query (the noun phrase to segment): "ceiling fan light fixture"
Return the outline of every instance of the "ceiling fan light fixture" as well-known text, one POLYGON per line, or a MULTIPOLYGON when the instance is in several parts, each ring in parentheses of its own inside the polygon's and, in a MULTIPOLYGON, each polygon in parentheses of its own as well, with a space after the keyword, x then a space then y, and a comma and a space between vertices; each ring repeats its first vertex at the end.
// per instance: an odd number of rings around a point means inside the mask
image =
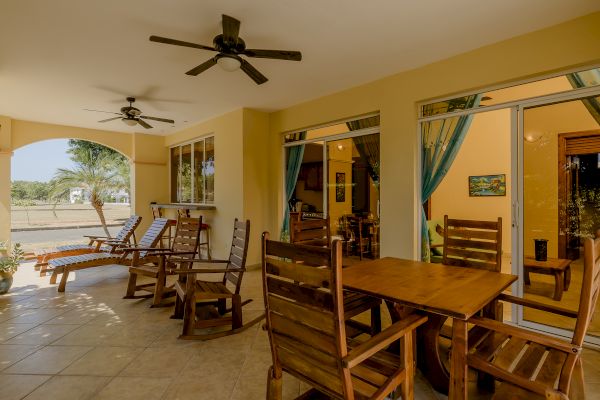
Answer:
POLYGON ((217 57, 217 64, 224 70, 230 72, 236 71, 240 68, 241 64, 240 57, 220 54, 215 57, 217 57))
POLYGON ((131 126, 135 126, 137 124, 137 120, 130 118, 122 118, 122 120, 126 125, 131 126))

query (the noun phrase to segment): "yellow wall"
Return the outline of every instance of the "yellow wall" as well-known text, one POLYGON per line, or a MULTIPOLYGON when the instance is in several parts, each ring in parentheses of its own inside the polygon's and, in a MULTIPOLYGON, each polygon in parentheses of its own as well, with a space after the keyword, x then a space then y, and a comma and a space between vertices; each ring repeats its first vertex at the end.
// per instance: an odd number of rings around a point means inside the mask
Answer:
POLYGON ((499 110, 475 115, 458 154, 449 171, 432 196, 432 219, 442 222, 445 214, 452 218, 483 220, 495 221, 498 217, 502 218, 503 237, 502 242, 503 253, 508 256, 511 252, 511 133, 510 110, 499 110), (495 175, 506 174, 506 196, 480 197, 469 197, 468 190, 468 177, 475 175, 495 175))
POLYGON ((531 142, 524 142, 524 203, 523 207, 524 227, 524 255, 534 255, 534 238, 541 238, 548 239, 548 257, 558 257, 558 134, 596 129, 600 127, 592 117, 581 102, 577 101, 526 110, 524 116, 524 134, 538 140, 531 142))
MULTIPOLYGON (((244 218, 244 110, 240 109, 193 126, 177 133, 165 137, 164 146, 168 147, 209 135, 214 135, 215 145, 215 201, 216 211, 202 211, 203 220, 211 225, 211 248, 214 258, 228 258, 231 244, 233 224, 235 218, 244 218)), ((251 221, 251 235, 259 235, 257 228, 261 224, 257 221, 251 221)), ((265 157, 258 153, 254 157, 265 157)), ((168 189, 168 182, 164 185, 168 189)), ((255 262, 249 258, 248 262, 255 262)), ((260 164, 260 159, 256 162, 260 164)), ((268 181, 264 181, 265 186, 268 181)))
MULTIPOLYGON (((273 156, 271 166, 273 186, 269 189, 274 210, 281 210, 282 177, 281 158, 281 132, 292 131, 379 111, 381 119, 381 252, 383 256, 390 255, 412 258, 417 256, 417 220, 420 216, 417 201, 420 190, 418 178, 420 169, 417 156, 417 103, 425 100, 498 84, 537 76, 581 65, 587 65, 600 62, 600 13, 596 13, 552 27, 481 48, 455 57, 291 107, 271 114, 271 127, 270 151, 273 156)), ((281 225, 281 211, 272 213, 270 225, 273 232, 281 225)))
POLYGON ((247 264, 252 265, 260 262, 260 240, 262 232, 268 230, 268 216, 276 210, 269 207, 267 188, 271 185, 269 179, 270 155, 265 145, 268 141, 269 131, 269 121, 268 114, 254 110, 244 109, 243 114, 243 213, 242 217, 251 221, 250 239, 247 264))

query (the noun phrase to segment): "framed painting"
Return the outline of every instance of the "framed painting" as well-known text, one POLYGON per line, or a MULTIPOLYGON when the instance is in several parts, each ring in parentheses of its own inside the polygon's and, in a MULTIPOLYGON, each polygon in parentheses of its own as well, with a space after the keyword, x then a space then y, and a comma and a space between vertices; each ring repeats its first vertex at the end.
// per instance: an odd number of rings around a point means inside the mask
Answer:
POLYGON ((341 172, 337 172, 336 175, 336 202, 345 202, 345 173, 341 172))
POLYGON ((470 197, 502 196, 506 196, 506 174, 499 174, 496 175, 468 176, 468 188, 470 197))

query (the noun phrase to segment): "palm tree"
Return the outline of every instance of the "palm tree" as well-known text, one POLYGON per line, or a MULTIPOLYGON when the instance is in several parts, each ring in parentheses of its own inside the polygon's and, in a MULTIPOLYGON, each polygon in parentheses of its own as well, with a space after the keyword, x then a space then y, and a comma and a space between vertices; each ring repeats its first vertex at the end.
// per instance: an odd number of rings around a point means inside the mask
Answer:
POLYGON ((128 175, 125 181, 124 172, 115 156, 109 153, 104 153, 96 154, 92 151, 80 152, 74 160, 76 164, 75 168, 71 169, 58 169, 52 181, 51 196, 54 198, 64 196, 72 187, 80 187, 90 194, 90 202, 98 215, 106 236, 110 237, 103 211, 104 199, 108 196, 110 192, 121 189, 128 186, 128 175))

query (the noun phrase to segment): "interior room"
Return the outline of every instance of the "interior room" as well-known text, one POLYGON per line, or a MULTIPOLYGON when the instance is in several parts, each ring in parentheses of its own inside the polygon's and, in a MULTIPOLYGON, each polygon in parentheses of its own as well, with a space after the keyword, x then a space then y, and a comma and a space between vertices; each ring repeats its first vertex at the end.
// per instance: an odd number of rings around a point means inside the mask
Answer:
MULTIPOLYGON (((600 4, 593 0, 508 0, 482 3, 470 0, 416 2, 335 0, 311 4, 305 2, 187 1, 130 0, 125 8, 120 1, 34 0, 1 4, 0 52, 0 399, 415 399, 596 399, 600 388, 600 220, 600 4), (90 201, 70 205, 56 190, 37 202, 16 201, 15 154, 27 147, 55 140, 88 142, 87 160, 71 151, 72 170, 92 172, 66 189, 88 191, 90 201), (103 208, 103 198, 91 196, 100 186, 113 187, 123 164, 128 171, 129 213, 108 225, 99 212, 90 231, 51 246, 42 245, 80 226, 40 229, 35 207, 71 207, 103 208), (32 214, 26 231, 13 223, 16 210, 32 214), (124 163, 95 163, 104 152, 119 155, 124 163)), ((50 145, 24 164, 33 171, 50 168, 50 145)))

